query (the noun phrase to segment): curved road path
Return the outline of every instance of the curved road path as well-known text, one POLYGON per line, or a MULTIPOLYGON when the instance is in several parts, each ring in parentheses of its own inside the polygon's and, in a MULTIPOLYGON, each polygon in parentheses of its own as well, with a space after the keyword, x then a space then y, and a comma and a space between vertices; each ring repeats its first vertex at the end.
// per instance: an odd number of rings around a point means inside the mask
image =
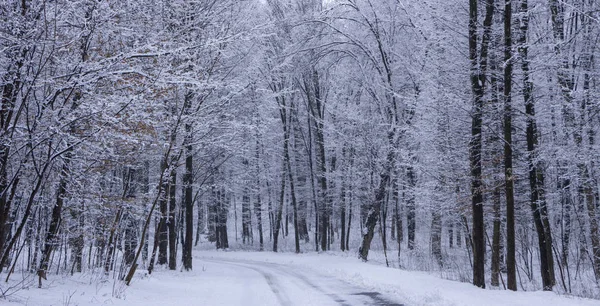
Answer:
MULTIPOLYGON (((330 305, 341 306, 370 305, 401 306, 402 304, 380 293, 366 290, 348 283, 344 281, 323 275, 310 269, 304 269, 294 266, 246 260, 235 260, 215 258, 197 258, 207 268, 219 270, 236 280, 235 286, 245 286, 251 290, 264 291, 267 287, 271 292, 246 292, 247 295, 260 294, 264 305, 274 304, 285 306, 302 306, 311 305, 326 306, 330 305), (267 286, 261 286, 260 282, 264 282, 267 286)), ((232 288, 232 292, 239 292, 239 288, 232 288)))

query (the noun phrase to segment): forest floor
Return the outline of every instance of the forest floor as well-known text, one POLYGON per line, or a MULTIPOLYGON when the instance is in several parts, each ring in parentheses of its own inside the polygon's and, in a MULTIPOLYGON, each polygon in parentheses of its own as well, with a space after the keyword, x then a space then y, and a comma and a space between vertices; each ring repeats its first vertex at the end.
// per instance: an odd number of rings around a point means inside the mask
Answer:
MULTIPOLYGON (((250 252, 196 251, 193 272, 171 271, 161 268, 148 276, 144 270, 139 272, 129 288, 119 282, 88 274, 61 277, 52 274, 41 289, 37 289, 37 281, 31 277, 20 275, 13 276, 12 286, 16 286, 4 301, 0 299, 2 305, 64 306, 111 305, 133 306, 142 305, 248 305, 407 305, 489 305, 560 306, 564 305, 597 306, 599 301, 561 295, 552 292, 511 292, 503 290, 481 290, 467 283, 445 280, 428 273, 387 268, 379 263, 364 263, 350 254, 337 252, 300 254, 261 252, 250 252)), ((0 289, 7 290, 7 285, 3 283, 0 289)))

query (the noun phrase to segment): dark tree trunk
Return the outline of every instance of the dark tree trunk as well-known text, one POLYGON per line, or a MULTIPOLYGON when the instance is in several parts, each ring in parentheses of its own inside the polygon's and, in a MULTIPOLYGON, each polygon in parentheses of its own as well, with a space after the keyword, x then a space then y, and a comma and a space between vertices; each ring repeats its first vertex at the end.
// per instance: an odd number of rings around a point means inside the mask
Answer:
POLYGON ((376 193, 375 199, 369 212, 367 218, 365 226, 367 229, 367 233, 363 236, 363 240, 360 248, 359 249, 359 256, 363 261, 367 261, 370 247, 374 234, 374 230, 379 218, 381 211, 381 207, 384 201, 386 192, 386 187, 389 183, 390 179, 389 174, 383 173, 380 177, 379 187, 376 193))
POLYGON ((528 54, 527 38, 529 17, 528 4, 527 0, 521 0, 520 13, 522 17, 520 24, 519 54, 521 59, 521 68, 523 72, 523 95, 525 104, 527 119, 526 127, 529 176, 530 194, 530 202, 537 234, 540 254, 540 265, 544 290, 551 290, 555 284, 552 242, 544 191, 544 177, 543 170, 540 166, 537 160, 538 139, 535 115, 535 104, 533 98, 533 84, 530 78, 530 72, 528 54))
POLYGON ((275 217, 276 213, 273 209, 272 198, 271 189, 269 180, 266 180, 265 185, 266 183, 268 200, 267 205, 269 221, 269 238, 273 240, 273 236, 275 229, 275 217))
POLYGON ((39 171, 37 176, 35 180, 35 183, 29 195, 25 206, 23 215, 20 222, 15 231, 14 235, 10 237, 7 244, 4 249, 0 263, 0 273, 4 266, 5 268, 8 264, 11 252, 16 243, 20 236, 32 212, 32 208, 38 193, 41 190, 42 184, 45 179, 46 173, 50 167, 52 163, 50 161, 46 161, 41 171, 39 171))
MULTIPOLYGON (((13 201, 15 195, 19 184, 19 179, 17 176, 10 187, 10 195, 7 191, 9 186, 6 182, 6 177, 1 177, 3 175, 5 176, 4 170, 0 170, 0 189, 4 191, 0 197, 0 256, 5 252, 4 246, 6 242, 11 240, 12 224, 15 223, 10 220, 11 214, 11 208, 13 201)), ((4 267, 5 266, 0 266, 0 273, 4 267)), ((9 262, 5 260, 5 265, 9 265, 9 262)), ((7 159, 4 159, 4 161, 6 164, 7 159)), ((3 168, 5 164, 2 164, 3 168)))
MULTIPOLYGON (((158 257, 157 264, 162 265, 167 264, 168 234, 167 220, 168 216, 168 186, 169 182, 165 180, 162 184, 164 184, 162 189, 165 190, 165 194, 160 197, 159 204, 160 214, 157 232, 155 243, 158 245, 158 257)), ((164 161, 161 167, 161 171, 166 171, 166 161, 164 161)))
POLYGON ((346 251, 346 247, 345 243, 346 239, 346 204, 347 206, 346 199, 346 186, 345 179, 342 183, 340 197, 341 201, 340 212, 340 227, 341 225, 340 232, 340 247, 341 251, 346 251))
POLYGON ((398 245, 398 256, 400 256, 400 252, 402 243, 404 238, 403 225, 403 219, 400 204, 400 200, 399 196, 400 190, 400 186, 398 186, 398 172, 397 168, 394 172, 394 183, 392 183, 393 193, 392 193, 394 205, 395 222, 396 234, 398 245))
MULTIPOLYGON (((132 265, 135 258, 136 249, 138 248, 138 228, 139 226, 138 221, 132 213, 132 207, 128 205, 123 214, 124 225, 123 236, 123 259, 126 265, 128 266, 132 265)), ((140 179, 143 179, 142 171, 138 169, 133 169, 129 169, 129 175, 128 179, 129 181, 126 192, 124 193, 125 197, 125 203, 131 203, 134 198, 139 191, 137 187, 142 183, 140 179)), ((124 276, 120 273, 120 280, 124 276)))
POLYGON ((350 251, 349 246, 349 242, 350 232, 352 223, 353 209, 353 205, 352 190, 353 189, 349 188, 348 193, 349 193, 348 206, 349 206, 348 211, 348 222, 346 234, 345 239, 346 237, 345 242, 346 250, 350 251))
POLYGON ((306 90, 307 100, 309 104, 310 117, 314 131, 315 137, 316 168, 317 172, 318 192, 318 200, 321 204, 316 213, 318 214, 318 236, 320 240, 320 247, 322 251, 328 250, 329 246, 328 236, 331 211, 331 197, 328 192, 326 173, 327 173, 324 137, 324 116, 325 107, 321 91, 320 76, 314 67, 311 72, 305 75, 304 85, 306 90))
POLYGON ((216 210, 217 212, 217 192, 215 187, 211 187, 210 197, 206 205, 207 209, 207 220, 208 238, 207 236, 209 242, 216 242, 216 235, 217 215, 216 210))
POLYGON ((227 229, 228 201, 225 192, 224 188, 216 192, 216 210, 215 214, 216 222, 216 232, 215 230, 216 238, 216 249, 225 249, 229 248, 228 242, 227 229))
POLYGON ((55 204, 53 208, 50 224, 47 232, 39 268, 37 272, 39 282, 37 287, 42 288, 42 279, 46 279, 47 272, 51 255, 54 248, 59 242, 57 236, 62 219, 61 215, 64 202, 64 198, 66 195, 67 182, 69 170, 70 152, 68 152, 66 159, 61 171, 60 180, 55 204))
POLYGON ((473 284, 478 287, 485 288, 485 247, 483 197, 482 166, 481 162, 482 144, 482 112, 484 101, 484 94, 486 75, 488 51, 489 44, 494 11, 494 0, 486 0, 486 8, 485 18, 483 24, 483 35, 478 57, 478 46, 477 36, 478 20, 477 0, 469 0, 469 57, 471 64, 471 73, 470 77, 473 96, 472 127, 471 128, 470 155, 471 186, 473 221, 472 233, 473 253, 473 284))
POLYGON ((432 212, 431 235, 431 252, 436 261, 440 267, 443 267, 442 243, 442 221, 441 214, 438 208, 434 208, 432 212))
MULTIPOLYGON (((149 201, 149 194, 150 186, 149 181, 150 165, 149 161, 144 161, 144 165, 142 173, 141 184, 141 190, 143 195, 144 201, 144 215, 148 217, 148 213, 147 201, 149 201)), ((147 231, 143 232, 143 228, 142 227, 143 236, 140 236, 140 238, 143 242, 141 250, 142 260, 145 265, 148 259, 149 237, 149 232, 147 231)))
POLYGON ((328 248, 328 235, 329 217, 328 213, 329 209, 329 201, 327 185, 326 173, 325 150, 324 148, 322 130, 320 133, 317 129, 317 157, 318 178, 319 186, 319 195, 322 205, 319 212, 319 222, 320 244, 321 251, 326 251, 328 248))
MULTIPOLYGON (((166 161, 167 161, 173 145, 172 142, 163 157, 163 163, 161 163, 161 170, 158 182, 158 191, 151 205, 140 236, 142 240, 127 274, 124 280, 126 285, 130 285, 132 279, 138 266, 137 262, 141 253, 142 253, 143 249, 147 249, 147 235, 149 226, 152 219, 153 213, 157 205, 162 198, 165 191, 165 174, 167 167, 166 161)), ((155 232, 155 240, 153 249, 148 268, 148 273, 151 274, 153 270, 155 256, 157 248, 159 231, 158 228, 155 232)), ((147 177, 147 173, 144 173, 144 191, 147 195, 148 190, 147 177)), ((145 169, 149 169, 149 163, 145 162, 145 169)))
POLYGON ((415 199, 414 190, 416 183, 415 175, 412 166, 408 166, 406 170, 406 177, 408 186, 406 191, 407 229, 407 245, 410 250, 414 249, 415 245, 416 216, 416 206, 415 199))
MULTIPOLYGON (((244 189, 242 197, 242 241, 245 245, 245 243, 251 243, 252 238, 251 231, 251 218, 250 201, 249 188, 247 185, 244 189)), ((244 163, 246 165, 249 163, 245 160, 244 163)))
POLYGON ((297 135, 302 136, 302 130, 298 127, 300 127, 298 112, 298 108, 294 107, 291 111, 290 118, 292 127, 293 147, 289 148, 291 152, 298 152, 294 155, 296 179, 296 193, 298 204, 297 211, 298 209, 298 224, 299 238, 307 243, 310 242, 310 237, 308 231, 307 219, 308 217, 308 203, 306 195, 307 186, 306 163, 299 152, 307 150, 306 146, 301 143, 302 138, 297 135))
POLYGON ((593 188, 590 181, 589 174, 587 174, 587 181, 583 189, 589 221, 590 231, 590 238, 592 246, 592 250, 591 254, 592 260, 592 265, 595 277, 597 282, 600 282, 600 228, 598 220, 598 216, 596 214, 595 197, 594 193, 593 188))
POLYGON ((176 270, 177 254, 177 231, 176 226, 177 222, 176 218, 177 214, 176 197, 176 181, 177 175, 175 169, 172 169, 170 176, 170 180, 168 189, 169 199, 169 211, 167 224, 168 228, 168 235, 169 255, 168 264, 170 270, 176 270))
POLYGON ((259 147, 258 138, 257 136, 256 150, 255 155, 256 153, 256 201, 254 207, 254 211, 256 215, 257 219, 258 228, 259 234, 259 248, 261 252, 264 248, 263 228, 262 213, 261 189, 260 173, 260 169, 259 162, 260 164, 259 147))
POLYGON ((380 175, 380 180, 378 189, 376 191, 375 198, 371 205, 367 216, 365 225, 366 229, 366 232, 363 237, 363 240, 359 249, 359 256, 363 261, 367 261, 372 239, 374 235, 374 230, 380 216, 382 206, 384 203, 387 192, 387 189, 390 183, 390 174, 395 165, 395 153, 394 148, 395 130, 388 131, 388 141, 389 145, 386 162, 383 171, 380 175))
POLYGON ((76 208, 72 210, 71 215, 75 223, 72 229, 72 233, 74 233, 74 237, 72 238, 71 243, 72 252, 71 259, 73 262, 73 267, 71 271, 71 275, 75 272, 82 272, 82 263, 83 257, 85 225, 84 214, 85 209, 84 206, 84 202, 81 202, 80 207, 76 208))
POLYGON ((257 194, 256 202, 255 203, 254 207, 257 220, 259 235, 259 249, 261 252, 264 248, 264 245, 262 217, 262 207, 261 198, 260 194, 257 194))
MULTIPOLYGON (((15 194, 19 179, 18 175, 11 181, 8 180, 9 160, 11 153, 11 149, 9 135, 12 134, 8 131, 15 128, 20 116, 20 112, 15 113, 19 93, 22 89, 23 85, 21 70, 30 49, 25 47, 9 65, 12 69, 8 68, 1 82, 3 83, 0 104, 0 128, 2 132, 0 138, 0 191, 2 191, 0 195, 0 272, 10 263, 6 260, 14 244, 14 238, 8 239, 10 233, 7 219, 10 215, 12 203, 12 198, 15 194), (10 195, 6 192, 10 189, 10 195)), ((29 10, 23 0, 21 11, 24 16, 29 10)), ((27 101, 20 101, 24 104, 27 101)))
MULTIPOLYGON (((589 221, 590 231, 590 238, 592 246, 592 265, 595 277, 597 283, 600 283, 600 227, 597 212, 600 206, 600 198, 597 180, 594 175, 595 164, 595 160, 591 159, 586 164, 581 166, 583 170, 583 189, 589 221)), ((591 156, 595 148, 595 133, 592 122, 597 113, 597 108, 594 107, 595 102, 591 96, 590 86, 592 82, 592 72, 594 47, 586 43, 586 53, 583 58, 584 78, 583 87, 584 97, 580 104, 581 112, 581 129, 580 133, 582 136, 587 134, 588 143, 585 147, 583 143, 580 144, 587 156, 591 156)), ((592 41, 591 32, 589 24, 596 21, 589 20, 589 17, 583 17, 587 19, 585 35, 586 40, 592 41)))
POLYGON ((507 289, 517 291, 516 276, 515 225, 515 217, 514 212, 515 208, 514 193, 513 163, 512 144, 512 104, 511 100, 512 88, 512 75, 513 71, 512 56, 512 0, 505 0, 504 19, 504 38, 505 42, 504 51, 504 59, 505 63, 504 74, 504 120, 503 124, 504 140, 504 159, 506 210, 506 257, 507 279, 507 289))
POLYGON ((562 224, 562 233, 561 237, 562 241, 562 263, 564 267, 568 267, 569 257, 569 250, 571 227, 571 210, 573 205, 571 197, 571 184, 569 179, 563 179, 559 178, 559 184, 558 188, 561 195, 562 224))
POLYGON ((387 214, 389 203, 389 194, 390 194, 387 190, 389 190, 389 186, 386 186, 386 195, 383 201, 379 225, 380 225, 380 235, 382 242, 383 251, 386 262, 386 266, 389 267, 389 263, 387 255, 387 230, 386 226, 387 222, 387 214))
POLYGON ((307 153, 307 157, 309 166, 311 193, 314 212, 314 235, 315 251, 318 252, 319 250, 319 205, 317 200, 317 196, 315 178, 315 173, 313 159, 314 161, 312 145, 313 143, 312 130, 313 128, 312 119, 309 115, 307 127, 308 125, 307 153))
POLYGON ((285 186, 286 176, 286 165, 285 160, 282 160, 281 188, 279 200, 279 204, 275 213, 275 218, 273 228, 273 252, 278 252, 278 243, 279 233, 281 228, 282 222, 282 217, 284 205, 285 186))
POLYGON ((129 266, 132 264, 135 257, 135 253, 138 246, 138 236, 138 223, 134 216, 130 213, 126 211, 124 218, 125 222, 124 237, 124 249, 123 253, 125 264, 129 266))
POLYGON ((452 222, 448 224, 448 246, 451 250, 454 246, 454 222, 453 224, 452 222))
POLYGON ((458 248, 462 247, 462 230, 460 222, 456 222, 455 224, 456 226, 456 230, 455 228, 456 234, 456 245, 458 248))
POLYGON ((492 247, 491 264, 491 285, 497 287, 498 287, 500 283, 501 261, 501 255, 503 251, 501 241, 501 233, 500 235, 501 227, 501 196, 499 188, 495 188, 492 196, 494 217, 493 222, 492 247))
MULTIPOLYGON (((192 126, 188 122, 185 126, 186 137, 185 142, 186 142, 185 149, 185 172, 183 177, 184 193, 184 201, 183 205, 185 208, 185 234, 182 253, 182 260, 183 268, 187 271, 192 270, 192 253, 193 231, 194 228, 193 221, 194 216, 193 211, 194 206, 193 199, 193 157, 192 134, 192 126)), ((198 242, 201 223, 199 217, 198 222, 198 226, 196 240, 196 245, 198 242)), ((191 94, 186 95, 187 108, 189 108, 191 101, 191 94)), ((198 216, 202 216, 200 211, 198 208, 198 216)))
POLYGON ((284 151, 284 158, 286 162, 287 168, 288 178, 290 185, 290 194, 292 202, 293 214, 294 237, 295 243, 295 252, 300 253, 299 235, 298 224, 298 209, 297 205, 295 189, 293 177, 291 169, 291 166, 289 154, 289 129, 288 129, 286 138, 288 139, 284 141, 286 147, 284 151))
POLYGON ((119 208, 117 212, 111 227, 110 229, 108 242, 106 246, 107 248, 106 256, 104 259, 104 274, 108 275, 113 265, 113 256, 115 252, 115 248, 117 245, 118 236, 119 234, 118 229, 123 213, 123 208, 119 208))

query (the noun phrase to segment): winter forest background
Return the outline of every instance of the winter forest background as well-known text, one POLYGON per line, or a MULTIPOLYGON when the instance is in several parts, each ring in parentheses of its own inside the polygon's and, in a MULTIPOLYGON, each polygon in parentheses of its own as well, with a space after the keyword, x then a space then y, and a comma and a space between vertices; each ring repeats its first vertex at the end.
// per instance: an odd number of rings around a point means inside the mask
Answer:
POLYGON ((344 251, 400 269, 438 271, 442 277, 474 284, 518 290, 547 290, 600 299, 600 166, 598 148, 600 82, 596 60, 600 38, 600 3, 590 0, 419 0, 202 0, 196 1, 0 0, 0 266, 2 282, 30 273, 42 287, 43 281, 59 275, 94 271, 129 282, 136 272, 164 265, 171 269, 191 270, 194 245, 211 243, 219 249, 301 252, 344 251))

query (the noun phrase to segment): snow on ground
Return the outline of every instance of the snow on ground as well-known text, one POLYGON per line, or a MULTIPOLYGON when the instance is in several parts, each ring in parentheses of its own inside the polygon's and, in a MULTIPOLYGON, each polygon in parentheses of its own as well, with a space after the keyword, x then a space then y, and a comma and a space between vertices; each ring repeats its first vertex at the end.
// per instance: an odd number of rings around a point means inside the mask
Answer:
MULTIPOLYGON (((196 259, 197 270, 190 272, 171 271, 160 269, 156 270, 152 275, 147 275, 145 271, 140 271, 129 287, 116 280, 90 282, 90 275, 86 276, 58 279, 41 289, 36 288, 35 283, 28 289, 19 291, 9 297, 10 305, 54 306, 63 305, 79 306, 96 305, 124 305, 133 306, 142 305, 146 306, 159 305, 163 306, 174 305, 178 306, 191 305, 278 305, 277 300, 270 295, 269 287, 261 275, 247 269, 239 269, 233 266, 221 266, 217 269, 211 267, 203 269, 196 259)), ((54 280, 58 277, 53 275, 54 280)))
MULTIPOLYGON (((51 275, 42 289, 35 288, 35 280, 31 277, 25 281, 29 288, 16 291, 5 300, 0 300, 1 305, 63 306, 114 305, 121 306, 154 305, 248 305, 370 305, 375 304, 400 305, 488 305, 599 306, 600 301, 559 295, 552 292, 511 292, 503 290, 483 290, 466 283, 444 280, 427 273, 387 268, 378 264, 364 263, 350 254, 338 253, 302 254, 255 252, 196 251, 193 272, 171 271, 160 269, 149 275, 140 270, 131 286, 127 287, 112 279, 103 281, 88 274, 65 277, 51 275)), ((15 285, 21 275, 15 275, 11 284, 15 285)), ((0 290, 7 290, 7 284, 1 283, 0 290)))
POLYGON ((203 252, 200 256, 207 258, 213 257, 218 258, 237 259, 261 261, 283 264, 301 269, 312 269, 336 278, 341 279, 370 291, 376 291, 395 298, 408 306, 413 305, 453 305, 476 306, 487 305, 560 306, 600 306, 600 301, 569 296, 559 295, 553 292, 512 292, 504 290, 484 290, 477 288, 471 284, 442 279, 425 272, 403 270, 388 268, 379 264, 365 263, 354 257, 353 253, 345 255, 339 253, 309 254, 302 254, 298 255, 250 252, 203 252))

